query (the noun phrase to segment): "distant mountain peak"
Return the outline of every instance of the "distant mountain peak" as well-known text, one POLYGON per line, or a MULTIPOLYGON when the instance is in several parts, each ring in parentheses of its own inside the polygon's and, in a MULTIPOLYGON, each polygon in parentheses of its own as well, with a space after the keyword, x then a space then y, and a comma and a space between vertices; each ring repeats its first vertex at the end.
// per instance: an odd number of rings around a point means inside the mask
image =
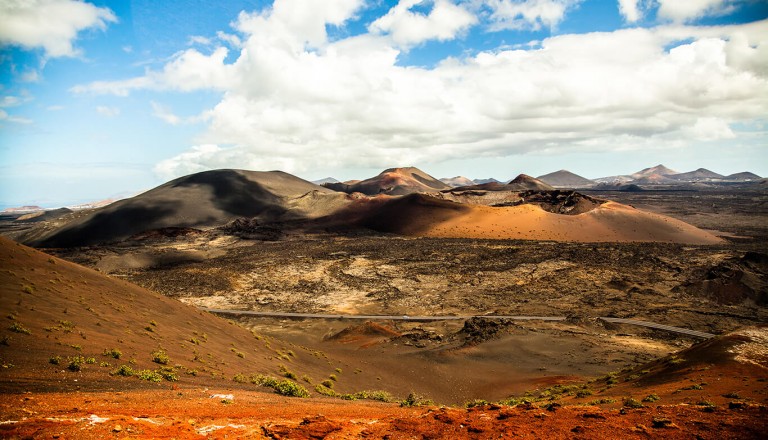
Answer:
POLYGON ((653 167, 643 169, 631 175, 632 178, 637 179, 653 175, 667 176, 676 174, 680 173, 667 167, 662 164, 660 164, 653 167))
POLYGON ((554 187, 563 187, 572 188, 593 186, 595 182, 564 169, 540 176, 537 177, 537 179, 554 187))

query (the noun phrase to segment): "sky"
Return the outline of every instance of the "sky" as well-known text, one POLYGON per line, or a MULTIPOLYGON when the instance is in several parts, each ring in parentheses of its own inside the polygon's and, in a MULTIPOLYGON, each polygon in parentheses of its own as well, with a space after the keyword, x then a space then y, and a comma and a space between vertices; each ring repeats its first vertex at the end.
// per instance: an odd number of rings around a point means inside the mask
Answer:
POLYGON ((416 166, 434 176, 509 179, 522 172, 536 176, 564 168, 588 178, 627 174, 661 163, 682 173, 702 167, 724 174, 749 171, 768 176, 768 1, 752 0, 400 0, 151 1, 3 0, 0 4, 0 207, 27 205, 54 207, 131 195, 183 175, 216 168, 282 170, 312 181, 329 176, 342 180, 363 179, 395 166, 416 166))

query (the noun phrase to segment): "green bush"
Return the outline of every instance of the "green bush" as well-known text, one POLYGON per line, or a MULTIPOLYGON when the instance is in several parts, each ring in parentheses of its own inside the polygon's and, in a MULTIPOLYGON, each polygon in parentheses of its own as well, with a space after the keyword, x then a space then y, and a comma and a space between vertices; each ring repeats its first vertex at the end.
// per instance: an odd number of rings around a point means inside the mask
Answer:
MULTIPOLYGON (((338 394, 333 390, 321 384, 319 384, 315 386, 315 391, 319 394, 327 396, 334 397, 338 396, 338 394)), ((347 399, 350 400, 355 400, 353 399, 347 399)))
POLYGON ((123 364, 111 373, 111 375, 116 375, 128 377, 133 376, 136 372, 128 365, 123 364))
POLYGON ((160 369, 155 371, 161 376, 161 377, 167 381, 176 381, 179 379, 178 378, 174 369, 175 368, 167 367, 161 367, 160 369))
POLYGON ((118 349, 116 348, 112 348, 110 349, 104 349, 103 353, 101 354, 104 356, 110 356, 114 358, 114 359, 118 359, 122 356, 122 352, 118 349))
POLYGON ((645 406, 640 402, 633 398, 626 398, 623 403, 624 407, 631 408, 642 408, 645 406))
POLYGON ((83 356, 76 356, 74 357, 68 357, 67 359, 69 363, 67 367, 70 371, 77 372, 81 371, 82 367, 82 365, 87 362, 83 356))
POLYGON ((24 327, 21 323, 15 322, 14 321, 8 329, 11 331, 22 334, 27 334, 27 335, 31 334, 31 331, 24 327))
POLYGON ((243 375, 245 374, 238 373, 233 376, 232 381, 239 383, 246 383, 248 380, 247 376, 243 375))
POLYGON ((475 399, 470 401, 469 401, 464 404, 465 408, 471 408, 475 407, 488 405, 488 401, 481 399, 475 399))
POLYGON ((258 385, 271 388, 278 394, 291 397, 309 397, 309 391, 302 386, 288 379, 280 380, 272 377, 261 375, 256 375, 251 377, 251 382, 258 385))
POLYGON ((158 382, 162 381, 162 376, 156 372, 151 370, 141 370, 136 373, 136 375, 139 379, 154 382, 158 382))
POLYGON ((60 365, 61 361, 62 360, 60 356, 54 356, 49 359, 49 363, 53 364, 54 365, 60 365))
POLYGON ((272 388, 276 391, 276 393, 284 396, 297 397, 309 397, 309 392, 302 386, 290 380, 282 380, 277 382, 272 388))
POLYGON ((660 398, 658 395, 654 394, 651 394, 642 399, 643 402, 655 402, 661 399, 660 398))
POLYGON ((331 389, 334 387, 334 383, 332 380, 328 379, 321 381, 321 385, 325 386, 327 388, 331 389))
POLYGON ((425 406, 434 405, 433 401, 425 398, 413 392, 411 392, 404 400, 400 402, 400 407, 410 407, 425 406))
POLYGON ((164 365, 166 365, 170 363, 170 359, 166 352, 162 349, 159 349, 152 352, 152 361, 159 364, 164 365))

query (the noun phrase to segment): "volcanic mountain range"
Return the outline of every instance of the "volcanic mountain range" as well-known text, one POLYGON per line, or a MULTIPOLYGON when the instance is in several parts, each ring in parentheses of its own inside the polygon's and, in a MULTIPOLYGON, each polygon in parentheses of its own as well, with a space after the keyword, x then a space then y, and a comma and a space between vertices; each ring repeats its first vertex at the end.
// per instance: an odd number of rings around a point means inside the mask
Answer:
POLYGON ((336 230, 364 229, 410 236, 426 236, 460 238, 522 239, 567 241, 651 241, 711 244, 721 242, 714 235, 677 220, 612 202, 590 198, 574 192, 562 192, 539 180, 522 174, 506 184, 492 183, 453 188, 416 168, 389 168, 377 176, 358 182, 330 183, 320 186, 280 171, 261 172, 240 170, 217 170, 202 172, 178 178, 137 196, 117 202, 100 209, 62 216, 53 227, 44 222, 17 237, 20 241, 40 247, 73 247, 125 240, 148 231, 170 228, 216 228, 238 219, 248 219, 248 226, 269 225, 273 228, 319 231, 329 228, 336 230))

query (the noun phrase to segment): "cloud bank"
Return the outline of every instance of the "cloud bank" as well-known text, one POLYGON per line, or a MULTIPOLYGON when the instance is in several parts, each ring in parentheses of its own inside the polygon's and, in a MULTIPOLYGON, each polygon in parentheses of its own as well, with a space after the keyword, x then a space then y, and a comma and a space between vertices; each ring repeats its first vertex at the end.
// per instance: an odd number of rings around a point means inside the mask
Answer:
POLYGON ((100 29, 105 29, 108 23, 118 21, 110 9, 97 7, 91 4, 79 1, 69 0, 3 0, 0 4, 0 44, 17 45, 27 49, 38 48, 43 48, 47 57, 70 57, 78 55, 78 51, 73 45, 78 33, 84 30, 93 28, 100 29))
MULTIPOLYGON (((733 126, 750 124, 768 115, 768 22, 714 27, 687 26, 680 22, 723 6, 725 2, 703 1, 685 11, 659 7, 670 21, 662 26, 550 37, 528 50, 497 49, 461 58, 447 58, 430 68, 399 65, 398 58, 407 47, 433 39, 458 39, 467 27, 484 25, 491 29, 504 21, 525 20, 528 26, 554 26, 576 2, 563 0, 518 1, 488 0, 483 7, 494 11, 490 17, 473 8, 445 0, 426 3, 428 10, 414 8, 416 1, 402 1, 370 25, 366 33, 329 41, 326 26, 342 26, 360 10, 362 2, 350 0, 334 3, 335 8, 325 8, 325 2, 278 1, 268 10, 241 14, 233 26, 239 33, 240 47, 216 46, 207 54, 192 48, 177 55, 160 70, 151 70, 141 77, 77 86, 72 92, 125 95, 139 89, 191 91, 216 89, 222 93, 221 101, 199 118, 209 124, 198 145, 157 165, 156 171, 166 178, 212 168, 282 169, 293 173, 319 168, 372 167, 434 162, 471 157, 500 157, 529 152, 600 151, 682 147, 693 141, 709 142, 738 137, 733 126), (230 50, 235 50, 234 62, 227 62, 230 50)), ((627 21, 639 18, 636 2, 621 1, 627 21)), ((173 125, 181 122, 156 104, 153 113, 173 125)))

